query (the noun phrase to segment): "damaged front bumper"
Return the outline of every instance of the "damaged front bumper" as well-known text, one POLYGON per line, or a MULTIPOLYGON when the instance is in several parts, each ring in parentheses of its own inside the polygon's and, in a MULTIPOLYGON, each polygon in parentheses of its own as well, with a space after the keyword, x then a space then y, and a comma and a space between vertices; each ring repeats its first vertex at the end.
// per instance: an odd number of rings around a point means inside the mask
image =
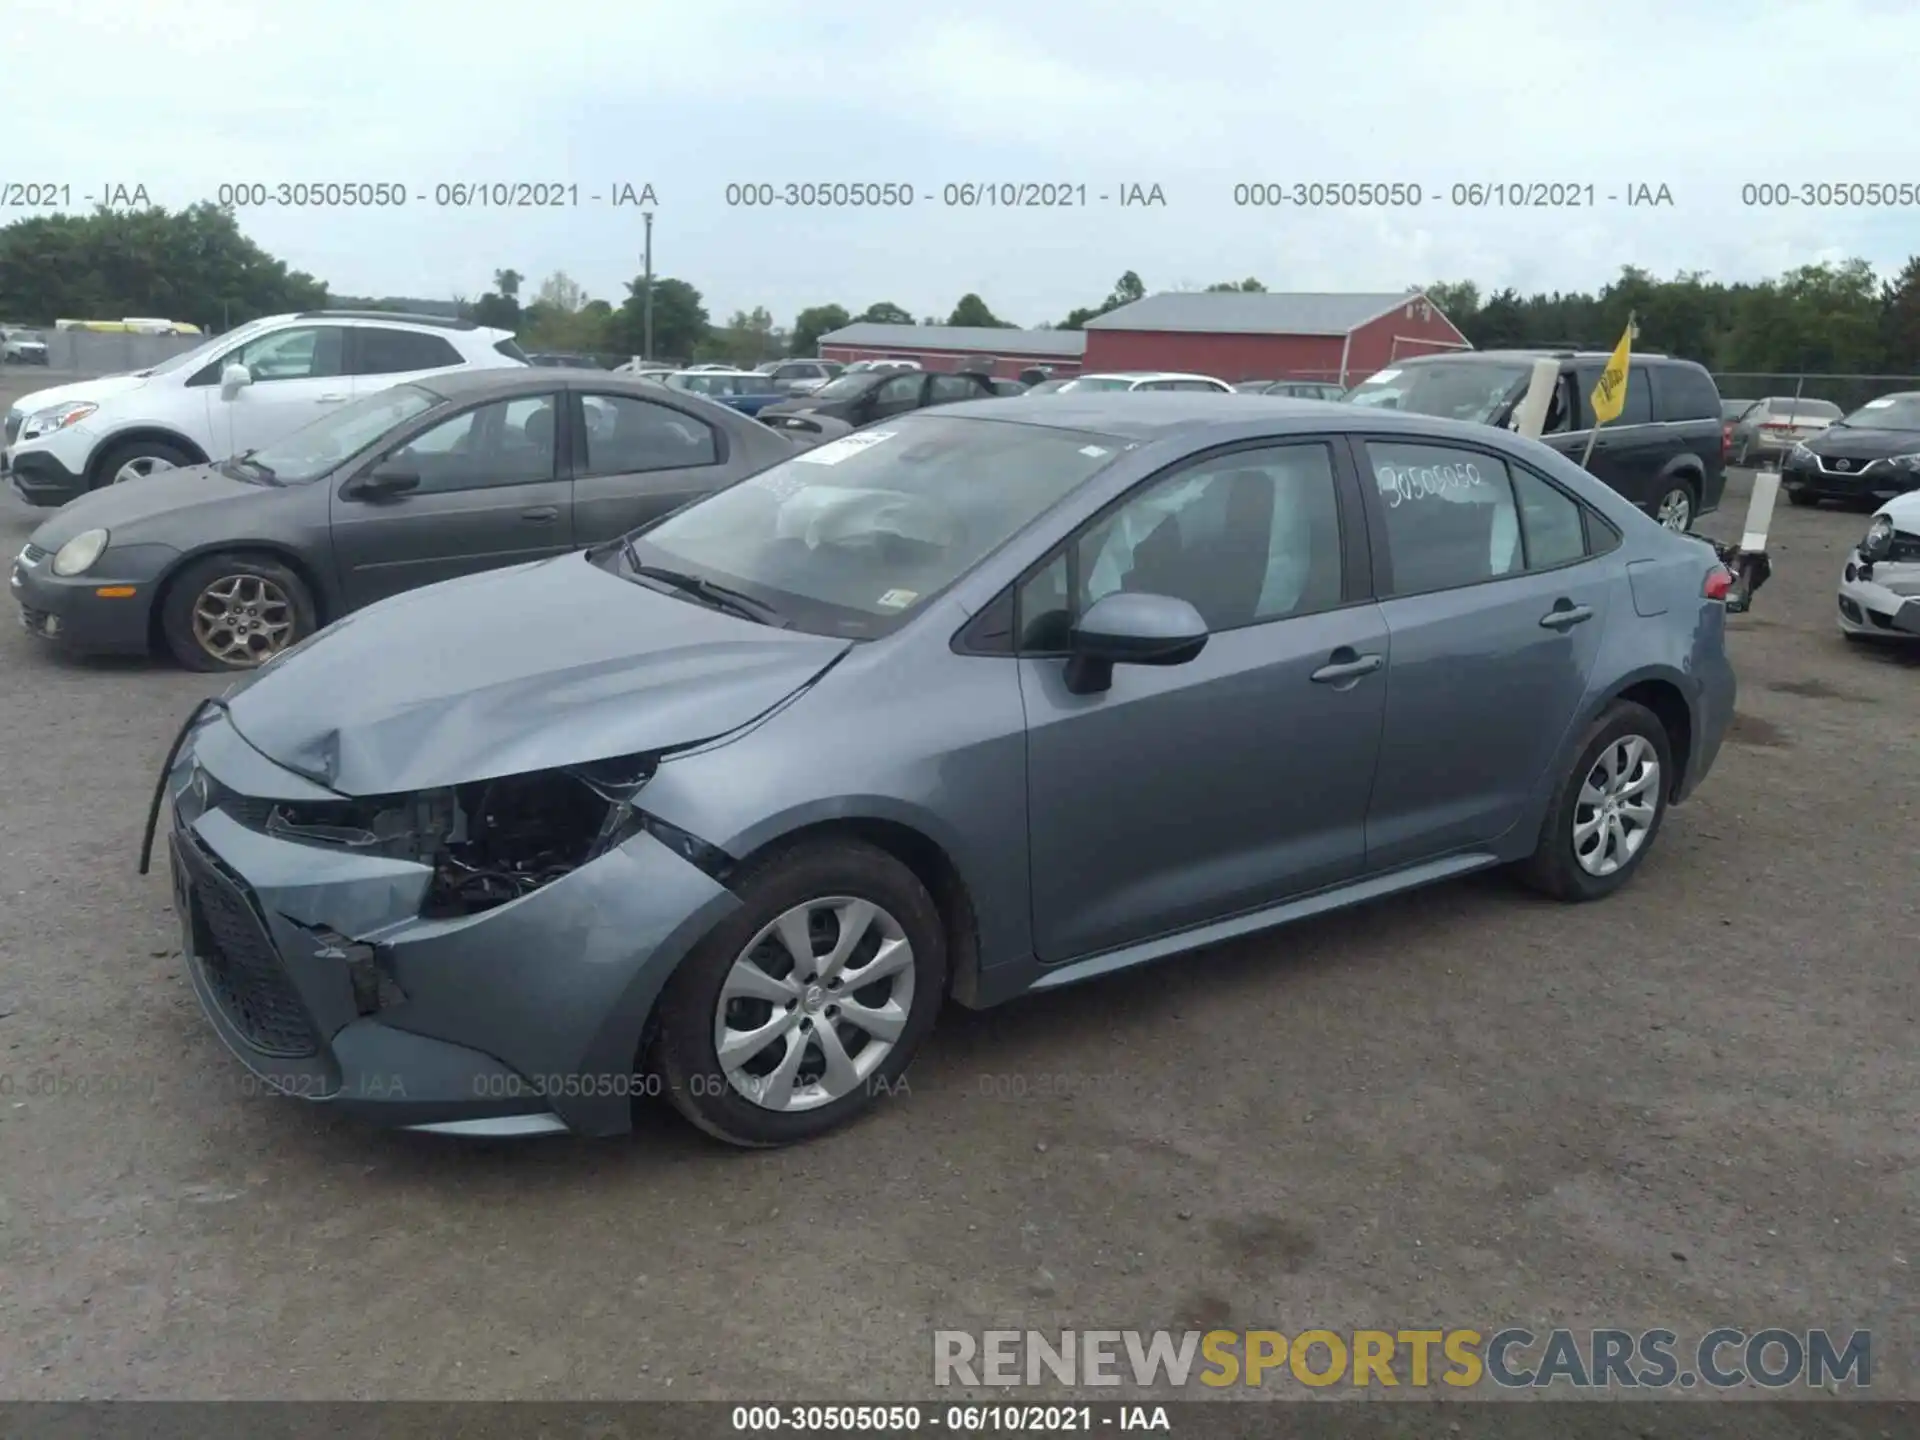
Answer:
POLYGON ((637 1068, 641 1038, 660 987, 689 949, 738 903, 707 854, 664 829, 637 827, 599 854, 466 914, 432 898, 443 877, 432 864, 289 836, 281 815, 340 804, 344 798, 275 763, 248 744, 215 703, 192 719, 155 797, 165 816, 174 898, 193 986, 215 1030, 243 1063, 275 1089, 388 1125, 479 1134, 523 1134, 555 1129, 600 1136, 629 1129, 633 1100, 658 1082, 637 1068))

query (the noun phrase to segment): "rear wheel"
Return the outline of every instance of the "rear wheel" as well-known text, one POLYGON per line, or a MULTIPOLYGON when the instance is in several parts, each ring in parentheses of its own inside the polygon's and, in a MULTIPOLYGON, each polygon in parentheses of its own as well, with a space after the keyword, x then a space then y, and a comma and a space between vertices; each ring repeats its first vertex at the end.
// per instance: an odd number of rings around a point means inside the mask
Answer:
POLYGON ((179 445, 157 440, 134 440, 114 447, 103 456, 95 472, 95 487, 133 482, 167 470, 195 464, 193 457, 179 445))
POLYGON ((162 629, 170 651, 183 666, 198 671, 241 671, 253 669, 310 634, 315 628, 315 606, 306 585, 289 567, 265 557, 234 554, 208 556, 190 565, 170 585, 162 605, 162 629))
POLYGON ((894 1087, 932 1023, 947 989, 944 931, 936 905, 910 869, 886 852, 857 841, 831 840, 802 845, 772 859, 735 886, 745 903, 694 949, 669 981, 660 1004, 653 1058, 676 1108, 701 1129, 733 1145, 764 1148, 809 1139, 849 1121, 894 1087))
POLYGON ((1654 516, 1664 528, 1678 532, 1685 532, 1691 529, 1696 509, 1694 494, 1691 486, 1685 482, 1670 482, 1669 487, 1661 497, 1655 508, 1654 516))
POLYGON ((1519 876, 1530 886, 1563 901, 1576 902, 1601 898, 1625 884, 1650 852, 1665 814, 1673 770, 1669 739, 1662 723, 1649 709, 1631 701, 1615 701, 1589 728, 1573 765, 1563 779, 1547 815, 1535 853, 1518 867, 1519 876))

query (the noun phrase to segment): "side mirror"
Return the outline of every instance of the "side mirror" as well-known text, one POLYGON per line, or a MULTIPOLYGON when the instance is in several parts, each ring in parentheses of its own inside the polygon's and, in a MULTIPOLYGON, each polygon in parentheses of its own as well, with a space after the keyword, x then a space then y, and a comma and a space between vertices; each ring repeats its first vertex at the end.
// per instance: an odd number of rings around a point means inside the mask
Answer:
POLYGON ((348 489, 349 496, 365 498, 383 498, 415 490, 421 482, 420 473, 402 461, 389 459, 380 462, 354 480, 348 489))
POLYGON ((1193 605, 1186 600, 1156 594, 1117 592, 1097 600, 1071 629, 1065 679, 1068 690, 1075 694, 1095 694, 1110 688, 1115 663, 1167 666, 1185 664, 1200 655, 1208 640, 1207 624, 1193 605))
POLYGON ((224 400, 232 400, 237 394, 239 390, 253 383, 253 377, 248 367, 238 363, 227 364, 221 372, 220 383, 220 392, 224 400))

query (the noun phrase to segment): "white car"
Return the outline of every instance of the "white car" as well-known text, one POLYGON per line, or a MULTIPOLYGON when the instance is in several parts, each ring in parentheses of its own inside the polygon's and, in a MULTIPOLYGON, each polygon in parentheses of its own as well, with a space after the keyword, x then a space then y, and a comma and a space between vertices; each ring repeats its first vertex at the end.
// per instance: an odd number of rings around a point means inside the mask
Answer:
POLYGON ((51 508, 105 484, 126 482, 165 469, 215 462, 274 442, 355 398, 453 368, 519 366, 526 360, 510 332, 458 320, 363 311, 312 311, 258 319, 145 370, 52 387, 23 396, 6 415, 0 451, 0 470, 27 504, 51 508))
POLYGON ((1112 372, 1079 375, 1064 383, 1055 393, 1067 394, 1101 391, 1161 391, 1233 393, 1233 387, 1213 377, 1179 372, 1112 372))
POLYGON ((1847 559, 1838 591, 1839 628, 1848 638, 1857 640, 1880 639, 1920 642, 1920 491, 1913 491, 1884 503, 1874 514, 1863 539, 1847 559))

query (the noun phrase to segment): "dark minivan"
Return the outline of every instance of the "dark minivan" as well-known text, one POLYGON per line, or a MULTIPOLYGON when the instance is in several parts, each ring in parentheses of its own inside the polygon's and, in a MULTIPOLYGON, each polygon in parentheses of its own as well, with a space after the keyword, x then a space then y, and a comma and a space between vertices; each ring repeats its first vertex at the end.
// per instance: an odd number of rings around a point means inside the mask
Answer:
MULTIPOLYGON (((1724 489, 1727 446, 1719 391, 1707 369, 1693 362, 1657 354, 1632 356, 1623 414, 1599 428, 1587 469, 1671 530, 1688 531, 1697 517, 1717 509, 1724 489)), ((1610 356, 1607 352, 1504 350, 1426 356, 1399 361, 1355 386, 1345 397, 1351 402, 1510 428, 1539 358, 1557 359, 1561 370, 1540 439, 1577 462, 1585 455, 1594 424, 1589 398, 1610 356)))
POLYGON ((759 418, 771 425, 791 415, 825 416, 858 427, 923 408, 960 401, 991 398, 997 393, 988 379, 976 373, 932 372, 918 370, 846 372, 814 392, 772 404, 759 412, 759 418))

